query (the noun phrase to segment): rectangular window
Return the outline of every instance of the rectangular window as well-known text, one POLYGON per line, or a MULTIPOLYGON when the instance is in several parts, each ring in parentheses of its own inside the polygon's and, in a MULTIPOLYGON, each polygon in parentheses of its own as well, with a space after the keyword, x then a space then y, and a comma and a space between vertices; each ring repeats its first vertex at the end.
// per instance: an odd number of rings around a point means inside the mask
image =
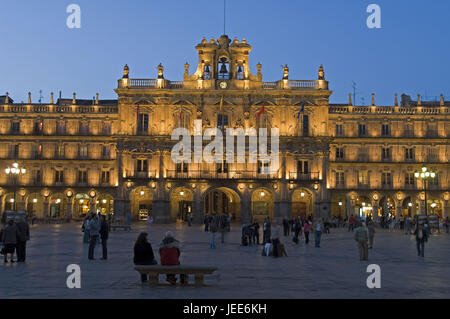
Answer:
POLYGON ((109 123, 104 125, 104 131, 103 129, 104 135, 111 135, 111 124, 109 123))
POLYGON ((19 157, 19 144, 15 144, 13 147, 13 157, 14 159, 18 159, 19 157))
POLYGON ((147 172, 148 170, 148 160, 146 159, 138 159, 137 162, 137 171, 140 172, 147 172))
POLYGON ((35 122, 34 125, 34 134, 35 134, 39 135, 43 133, 43 122, 41 121, 39 122, 35 122))
POLYGON ((344 172, 336 172, 336 185, 339 186, 344 186, 345 184, 345 177, 344 172))
POLYGON ((59 145, 58 144, 57 150, 57 154, 58 158, 62 158, 61 159, 65 157, 65 145, 63 144, 59 145))
POLYGON ((81 183, 87 183, 87 171, 83 170, 79 170, 81 171, 78 171, 78 182, 81 183))
POLYGON ((391 159, 391 155, 390 148, 382 148, 382 160, 389 160, 391 159))
POLYGON ((414 173, 406 173, 405 178, 405 184, 408 185, 413 185, 415 184, 415 180, 414 173))
POLYGON ((86 158, 88 155, 88 146, 86 145, 80 145, 79 148, 79 156, 82 158, 86 158))
POLYGON ((309 136, 309 116, 307 115, 303 115, 303 136, 309 136))
POLYGON ((369 182, 368 177, 368 171, 364 170, 358 172, 358 181, 360 185, 368 185, 369 182))
POLYGON ((343 133, 343 125, 341 124, 337 124, 336 127, 336 136, 341 136, 345 135, 343 133))
POLYGON ((20 122, 12 122, 12 126, 11 128, 12 134, 20 134, 20 122))
POLYGON ((389 124, 383 124, 382 126, 381 135, 384 136, 390 136, 390 128, 389 124))
POLYGON ((106 159, 109 159, 110 157, 110 150, 111 150, 110 146, 103 146, 102 151, 102 157, 106 159))
POLYGON ((33 180, 34 184, 38 184, 41 183, 41 171, 39 170, 34 170, 33 173, 33 180))
POLYGON ((65 135, 66 133, 66 126, 64 122, 60 122, 59 124, 58 122, 57 133, 59 135, 65 135))
POLYGON ((110 171, 102 171, 101 176, 101 183, 105 184, 109 184, 110 180, 110 171))
POLYGON ((58 183, 63 183, 64 175, 63 171, 62 170, 59 170, 55 171, 55 182, 58 183))
POLYGON ((336 157, 337 161, 339 159, 344 159, 344 149, 342 148, 336 148, 336 157))
POLYGON ((366 136, 366 125, 364 124, 359 124, 358 127, 358 135, 361 136, 366 136))
POLYGON ((89 124, 87 123, 81 123, 80 126, 80 135, 88 135, 89 133, 89 124))
POLYGON ((405 159, 406 161, 410 160, 414 160, 414 149, 412 148, 406 148, 405 151, 405 159))
POLYGON ((383 172, 382 175, 382 185, 385 186, 390 186, 392 185, 391 174, 390 172, 383 172))
POLYGON ((309 162, 307 161, 303 161, 301 160, 297 162, 297 173, 300 174, 305 174, 309 173, 309 162))
POLYGON ((147 134, 148 132, 149 117, 148 114, 139 114, 138 127, 138 133, 141 134, 147 134))
POLYGON ((219 129, 223 129, 227 127, 228 127, 229 123, 228 119, 228 115, 222 114, 218 114, 217 123, 219 129))
POLYGON ((258 174, 266 174, 269 170, 270 164, 271 163, 267 162, 258 161, 258 174))

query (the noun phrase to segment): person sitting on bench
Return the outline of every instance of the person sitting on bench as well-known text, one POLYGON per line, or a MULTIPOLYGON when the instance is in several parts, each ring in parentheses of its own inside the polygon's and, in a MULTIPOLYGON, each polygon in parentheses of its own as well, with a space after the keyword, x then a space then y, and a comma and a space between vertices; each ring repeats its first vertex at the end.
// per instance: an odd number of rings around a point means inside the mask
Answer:
MULTIPOLYGON (((147 238, 148 234, 144 232, 141 232, 138 237, 134 247, 134 265, 153 265, 158 264, 154 257, 153 249, 147 238)), ((141 282, 147 282, 147 274, 141 274, 141 282)))
MULTIPOLYGON (((174 238, 172 232, 168 231, 163 239, 159 249, 161 260, 161 265, 180 265, 179 259, 180 253, 179 245, 179 241, 174 238)), ((167 274, 166 279, 170 284, 175 285, 177 281, 175 274, 167 274)), ((180 280, 181 284, 185 284, 186 282, 184 274, 180 274, 180 280)))

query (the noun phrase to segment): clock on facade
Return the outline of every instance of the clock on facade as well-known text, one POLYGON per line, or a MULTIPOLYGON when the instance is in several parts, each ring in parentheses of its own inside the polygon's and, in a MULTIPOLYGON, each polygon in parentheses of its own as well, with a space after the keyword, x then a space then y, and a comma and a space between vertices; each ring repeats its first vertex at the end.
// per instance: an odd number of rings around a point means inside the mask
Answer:
POLYGON ((227 82, 221 82, 220 81, 219 86, 221 89, 226 89, 227 87, 227 82))

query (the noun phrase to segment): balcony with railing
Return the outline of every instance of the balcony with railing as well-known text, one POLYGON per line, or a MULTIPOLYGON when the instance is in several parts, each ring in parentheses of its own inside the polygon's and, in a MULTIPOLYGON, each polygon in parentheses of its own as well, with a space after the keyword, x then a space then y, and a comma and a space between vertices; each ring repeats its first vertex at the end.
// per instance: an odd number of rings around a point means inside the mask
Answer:
POLYGON ((278 173, 268 174, 262 174, 255 171, 239 171, 219 172, 212 170, 190 170, 186 172, 182 172, 174 170, 168 170, 166 177, 172 179, 185 179, 187 180, 194 179, 250 179, 265 180, 278 179, 278 173))
POLYGON ((295 171, 293 172, 289 172, 289 178, 290 180, 307 181, 314 181, 319 180, 320 176, 320 173, 318 172, 299 173, 295 171))

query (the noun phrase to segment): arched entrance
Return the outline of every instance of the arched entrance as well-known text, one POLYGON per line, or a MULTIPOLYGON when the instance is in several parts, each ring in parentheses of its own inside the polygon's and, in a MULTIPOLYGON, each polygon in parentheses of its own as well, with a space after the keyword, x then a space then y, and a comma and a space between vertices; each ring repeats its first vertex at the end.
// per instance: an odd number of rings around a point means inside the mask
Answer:
POLYGON ((266 217, 273 219, 274 213, 273 214, 274 206, 274 197, 271 191, 265 188, 258 188, 253 191, 252 196, 252 218, 256 220, 261 223, 263 222, 266 217))
POLYGON ((191 214, 191 221, 194 218, 193 213, 192 204, 193 206, 193 192, 189 188, 185 187, 177 187, 172 190, 170 198, 170 202, 171 212, 170 218, 171 222, 180 221, 186 221, 188 214, 191 214))
POLYGON ((231 215, 231 222, 240 222, 241 218, 241 201, 240 197, 237 192, 229 188, 223 187, 219 187, 208 191, 205 195, 204 200, 204 216, 213 215, 220 215, 222 214, 231 215))
POLYGON ((152 205, 153 195, 152 191, 149 187, 141 186, 132 190, 131 195, 130 193, 132 219, 137 220, 147 220, 148 216, 152 211, 152 205))
POLYGON ((365 196, 358 196, 355 203, 355 216, 362 218, 365 218, 369 216, 373 217, 374 216, 373 212, 373 208, 371 202, 369 198, 365 196))
POLYGON ((292 217, 295 218, 300 217, 305 220, 308 216, 312 216, 314 211, 314 202, 313 193, 309 190, 305 188, 301 188, 295 190, 292 195, 292 217))
POLYGON ((338 196, 332 199, 331 217, 334 218, 340 218, 345 219, 347 216, 347 208, 346 201, 347 203, 345 196, 338 196))
POLYGON ((51 218, 64 218, 65 216, 66 211, 67 199, 65 195, 61 193, 55 193, 50 196, 49 205, 49 210, 48 217, 51 218))
POLYGON ((114 211, 114 202, 113 198, 110 194, 106 193, 102 194, 100 194, 97 201, 97 212, 102 215, 105 215, 108 219, 114 211))
POLYGON ((77 193, 74 199, 74 204, 73 217, 77 219, 78 218, 83 218, 90 213, 90 201, 91 201, 90 197, 86 194, 82 193, 77 193))
POLYGON ((381 216, 386 218, 390 218, 390 217, 394 218, 396 214, 395 207, 395 203, 393 199, 389 196, 385 196, 380 200, 380 204, 381 216))
POLYGON ((41 218, 43 217, 44 203, 42 195, 39 193, 32 193, 28 195, 26 203, 26 209, 27 215, 28 217, 35 216, 41 218))
MULTIPOLYGON (((14 210, 14 201, 15 201, 14 197, 14 193, 9 193, 4 196, 4 206, 3 206, 5 211, 10 210, 10 211, 14 210)), ((17 199, 17 196, 16 197, 17 199)))

